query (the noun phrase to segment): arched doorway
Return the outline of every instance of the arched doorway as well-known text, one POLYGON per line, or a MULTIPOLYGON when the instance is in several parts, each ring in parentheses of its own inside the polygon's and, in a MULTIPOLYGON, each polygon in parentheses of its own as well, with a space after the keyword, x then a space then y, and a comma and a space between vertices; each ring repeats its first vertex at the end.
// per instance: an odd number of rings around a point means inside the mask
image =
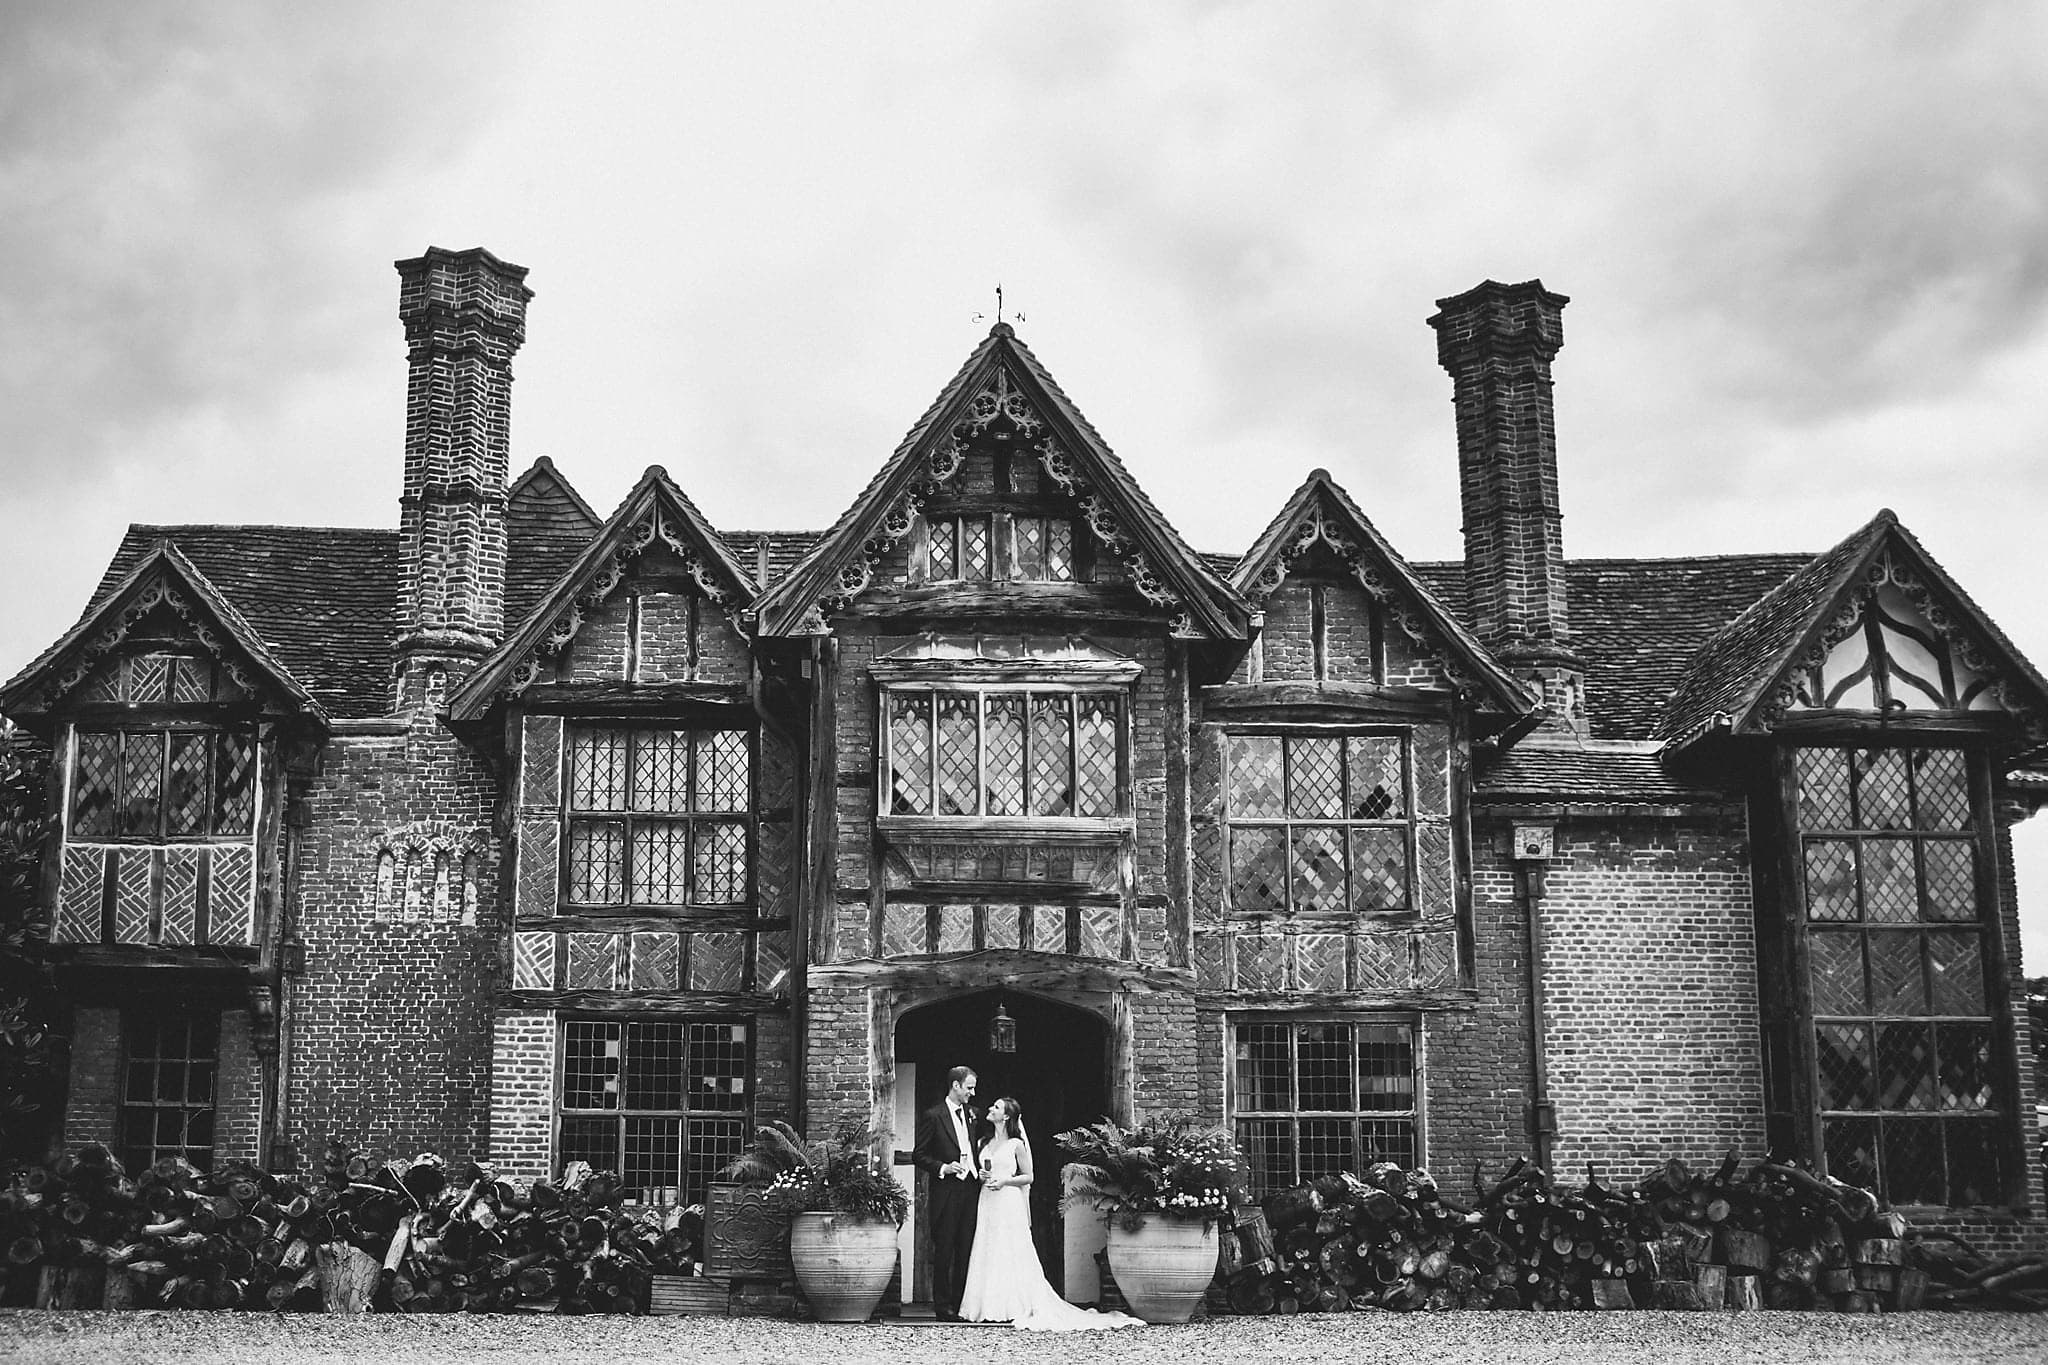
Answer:
MULTIPOLYGON (((1063 1284, 1063 1229, 1060 1208, 1062 1158, 1054 1135, 1110 1113, 1110 1030, 1106 1019, 1088 1010, 1012 989, 988 988, 911 1008, 898 1015, 894 1040, 898 1115, 914 1116, 937 1104, 947 1087, 951 1067, 971 1066, 978 1075, 977 1105, 984 1107, 999 1097, 1012 1096, 1021 1104, 1036 1174, 1031 1191, 1033 1238, 1049 1281, 1057 1288, 1063 1284), (990 1025, 999 1003, 1016 1023, 1016 1052, 997 1053, 990 1051, 990 1025)), ((929 1245, 920 1216, 915 1259, 915 1299, 926 1300, 929 1245)), ((907 1151, 915 1141, 914 1130, 898 1133, 894 1145, 907 1151)))

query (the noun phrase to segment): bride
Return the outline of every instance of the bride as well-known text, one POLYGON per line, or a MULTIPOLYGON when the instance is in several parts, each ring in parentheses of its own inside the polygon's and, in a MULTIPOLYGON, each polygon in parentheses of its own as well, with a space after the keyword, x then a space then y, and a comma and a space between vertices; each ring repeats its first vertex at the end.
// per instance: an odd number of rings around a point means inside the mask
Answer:
POLYGON ((1068 1331, 1142 1326, 1139 1320, 1121 1313, 1086 1310, 1067 1303, 1045 1279, 1031 1236, 1028 1190, 1033 1180, 1033 1164, 1021 1121, 1021 1106, 1014 1098, 1004 1097, 992 1104, 986 1116, 997 1132, 981 1153, 983 1184, 960 1313, 965 1321, 1006 1322, 1031 1330, 1068 1331))

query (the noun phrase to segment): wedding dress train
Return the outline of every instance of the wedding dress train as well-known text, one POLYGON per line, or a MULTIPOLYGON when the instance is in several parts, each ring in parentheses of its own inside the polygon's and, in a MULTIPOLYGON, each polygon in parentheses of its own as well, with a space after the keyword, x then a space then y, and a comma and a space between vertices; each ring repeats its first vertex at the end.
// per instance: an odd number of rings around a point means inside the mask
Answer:
MULTIPOLYGON (((967 1321, 1010 1322, 1021 1329, 1051 1331, 1077 1331, 1141 1326, 1140 1320, 1124 1314, 1083 1309, 1067 1303, 1045 1279, 1031 1235, 1028 1188, 1016 1186, 982 1189, 960 1313, 967 1321)), ((1017 1174, 1019 1138, 1002 1138, 984 1148, 983 1157, 993 1175, 1002 1180, 1017 1174)))

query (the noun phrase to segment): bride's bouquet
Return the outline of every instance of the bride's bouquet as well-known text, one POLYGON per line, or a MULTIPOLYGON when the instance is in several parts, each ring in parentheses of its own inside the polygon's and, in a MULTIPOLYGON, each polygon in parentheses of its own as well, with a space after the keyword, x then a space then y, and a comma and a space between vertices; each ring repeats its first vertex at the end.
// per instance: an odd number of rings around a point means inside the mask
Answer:
POLYGON ((909 1213, 909 1197, 886 1163, 876 1158, 881 1136, 854 1115, 840 1117, 827 1138, 810 1140, 779 1120, 759 1127, 753 1145, 723 1170, 725 1178, 751 1184, 765 1184, 769 1206, 786 1215, 816 1211, 862 1216, 901 1225, 909 1213))
POLYGON ((1244 1195, 1244 1165, 1231 1131, 1188 1115, 1170 1115, 1158 1118, 1141 1117, 1132 1129, 1107 1118, 1056 1136, 1061 1147, 1099 1193, 1098 1205, 1127 1229, 1135 1231, 1150 1213, 1209 1220, 1222 1219, 1244 1195))

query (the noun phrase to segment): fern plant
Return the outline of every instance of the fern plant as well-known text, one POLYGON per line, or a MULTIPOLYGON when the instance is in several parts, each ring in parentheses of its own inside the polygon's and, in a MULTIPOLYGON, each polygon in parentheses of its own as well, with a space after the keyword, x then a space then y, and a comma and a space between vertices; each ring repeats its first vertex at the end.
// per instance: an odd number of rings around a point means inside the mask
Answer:
POLYGON ((1099 1193, 1098 1206, 1129 1231, 1137 1231, 1150 1213, 1217 1221, 1225 1216, 1244 1193, 1243 1162, 1230 1130, 1182 1113, 1140 1120, 1130 1129, 1108 1118, 1056 1135, 1061 1147, 1099 1193))
POLYGON ((901 1225, 909 1213, 909 1196, 886 1163, 875 1155, 886 1137, 850 1113, 836 1121, 827 1137, 811 1140, 783 1121, 773 1121, 758 1128, 752 1145, 721 1170, 725 1179, 766 1187, 770 1207, 785 1214, 820 1211, 857 1215, 901 1225))

